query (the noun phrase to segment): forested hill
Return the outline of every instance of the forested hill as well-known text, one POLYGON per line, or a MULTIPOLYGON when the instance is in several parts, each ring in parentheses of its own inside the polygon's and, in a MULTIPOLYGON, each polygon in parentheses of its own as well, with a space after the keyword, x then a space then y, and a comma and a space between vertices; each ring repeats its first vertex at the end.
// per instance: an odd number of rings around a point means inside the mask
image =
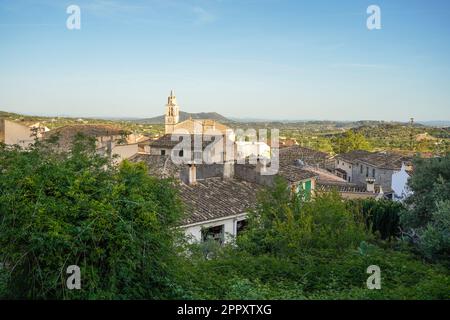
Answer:
MULTIPOLYGON (((190 118, 195 119, 210 119, 215 120, 219 122, 226 123, 232 122, 233 121, 225 117, 218 113, 214 112, 191 113, 187 112, 180 111, 180 121, 184 121, 190 118)), ((163 124, 165 120, 165 116, 161 115, 156 117, 144 119, 137 120, 136 122, 140 123, 149 124, 163 124)))

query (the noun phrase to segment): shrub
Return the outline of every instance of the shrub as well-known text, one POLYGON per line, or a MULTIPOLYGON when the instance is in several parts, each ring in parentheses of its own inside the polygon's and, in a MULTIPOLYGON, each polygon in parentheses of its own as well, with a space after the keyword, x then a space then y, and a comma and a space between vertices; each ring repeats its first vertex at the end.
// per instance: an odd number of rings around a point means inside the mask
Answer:
POLYGON ((157 180, 148 176, 144 166, 124 162, 119 169, 112 166, 109 160, 96 154, 92 141, 78 136, 70 153, 58 152, 53 146, 38 142, 28 151, 5 147, 0 148, 0 254, 0 260, 3 264, 1 271, 4 287, 0 292, 3 298, 51 299, 78 298, 88 299, 93 298, 151 298, 156 299, 173 297, 174 293, 172 280, 175 270, 177 250, 173 244, 177 236, 174 227, 181 211, 175 192, 169 182, 157 180), (66 285, 66 268, 70 265, 78 265, 81 270, 81 280, 82 290, 67 290, 66 285))

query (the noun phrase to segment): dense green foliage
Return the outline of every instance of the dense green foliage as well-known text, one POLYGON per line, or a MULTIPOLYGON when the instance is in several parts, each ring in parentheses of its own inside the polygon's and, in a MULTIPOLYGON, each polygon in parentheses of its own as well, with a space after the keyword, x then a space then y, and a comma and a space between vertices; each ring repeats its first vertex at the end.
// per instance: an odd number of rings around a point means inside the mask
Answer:
MULTIPOLYGON (((28 151, 0 145, 0 298, 67 299, 386 299, 448 299, 450 275, 446 264, 432 263, 410 252, 409 247, 395 238, 398 226, 398 210, 408 210, 390 202, 361 201, 345 202, 335 193, 319 194, 308 201, 301 195, 291 193, 285 181, 278 180, 274 187, 263 191, 260 195, 257 208, 250 214, 248 227, 234 242, 222 247, 213 242, 187 245, 176 229, 183 210, 171 181, 150 178, 143 165, 124 162, 117 168, 109 160, 96 154, 92 142, 79 137, 70 153, 56 151, 51 143, 37 143, 28 151), (81 267, 82 290, 66 290, 66 267, 74 264, 81 267), (366 288, 367 268, 370 264, 381 267, 382 290, 370 290, 366 288)), ((418 221, 412 218, 418 211, 415 201, 429 201, 432 206, 414 227, 423 230, 418 248, 436 251, 435 240, 448 232, 448 199, 446 165, 426 163, 418 166, 418 180, 411 183, 415 191, 425 186, 420 179, 422 170, 432 170, 422 176, 436 176, 434 186, 426 191, 435 195, 429 199, 421 197, 411 201, 412 211, 401 215, 407 221, 418 221)))
POLYGON ((399 202, 395 202, 388 200, 362 199, 360 200, 352 200, 348 201, 349 208, 353 208, 361 212, 366 222, 366 226, 376 235, 377 233, 382 240, 394 238, 400 236, 400 215, 405 206, 399 202))
POLYGON ((413 175, 409 182, 409 186, 413 193, 407 200, 408 210, 404 210, 401 219, 404 229, 404 236, 410 240, 424 256, 430 259, 450 259, 450 154, 444 157, 429 159, 415 159, 415 170, 413 175))
POLYGON ((238 245, 247 251, 256 254, 272 254, 278 256, 283 256, 306 250, 327 249, 338 251, 351 247, 356 247, 361 241, 366 240, 366 234, 362 216, 358 216, 358 212, 349 211, 337 193, 326 193, 316 196, 314 201, 304 201, 300 193, 291 193, 286 183, 280 178, 274 188, 260 195, 258 209, 249 216, 249 229, 243 236, 238 239, 238 245))
MULTIPOLYGON (((258 208, 250 217, 250 226, 237 240, 235 245, 215 250, 213 259, 206 259, 198 247, 183 272, 190 275, 183 286, 188 289, 185 297, 199 299, 447 299, 450 286, 450 276, 447 269, 441 266, 426 263, 392 243, 376 242, 362 219, 362 212, 343 202, 336 194, 320 195, 310 202, 302 203, 299 197, 291 195, 285 183, 280 180, 274 189, 265 191, 261 196, 258 208), (378 265, 382 273, 382 290, 369 290, 366 286, 367 275, 366 270, 369 265, 378 265)), ((383 214, 381 209, 377 209, 377 214, 383 214)))
POLYGON ((370 150, 371 148, 369 143, 362 134, 356 133, 352 130, 348 130, 342 135, 337 137, 334 142, 333 146, 333 150, 337 153, 346 153, 355 150, 370 150))
POLYGON ((181 208, 173 189, 167 181, 161 181, 148 176, 144 166, 124 162, 119 169, 112 167, 106 159, 95 154, 92 142, 79 137, 70 155, 53 151, 51 144, 37 143, 28 153, 16 148, 0 146, 0 262, 0 277, 3 281, 0 294, 4 298, 168 298, 175 297, 174 279, 177 261, 177 250, 174 244, 177 237, 172 228, 181 214, 181 208), (66 290, 66 268, 70 265, 80 266, 83 290, 66 290))

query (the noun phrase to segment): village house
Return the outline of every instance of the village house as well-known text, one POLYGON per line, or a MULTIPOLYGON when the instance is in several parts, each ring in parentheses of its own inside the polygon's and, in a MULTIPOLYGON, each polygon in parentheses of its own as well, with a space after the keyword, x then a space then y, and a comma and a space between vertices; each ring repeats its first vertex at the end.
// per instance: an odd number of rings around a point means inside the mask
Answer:
POLYGON ((392 181, 393 201, 403 201, 413 193, 408 186, 408 181, 411 176, 413 172, 411 167, 403 163, 399 171, 395 171, 392 175, 392 181))
POLYGON ((281 166, 286 165, 297 164, 301 166, 306 165, 312 167, 325 169, 334 168, 334 160, 332 156, 328 153, 315 150, 297 145, 292 145, 294 146, 280 148, 279 153, 281 166))
POLYGON ((99 154, 107 155, 114 158, 114 162, 118 163, 133 156, 138 153, 138 142, 130 143, 128 141, 128 134, 121 129, 114 126, 106 125, 84 124, 82 125, 67 125, 48 132, 44 134, 43 138, 48 139, 56 136, 58 137, 57 146, 58 149, 66 151, 70 150, 73 144, 75 137, 79 134, 94 138, 96 150, 99 154))
POLYGON ((193 181, 187 184, 184 183, 180 184, 180 196, 184 203, 187 211, 187 215, 182 224, 185 234, 194 242, 200 242, 212 239, 217 241, 222 244, 229 241, 245 228, 246 224, 246 219, 249 211, 255 208, 257 200, 256 198, 258 191, 262 189, 262 186, 256 183, 234 179, 223 179, 219 177, 215 178, 210 178, 199 181, 193 181))
POLYGON ((221 157, 227 150, 227 142, 232 143, 232 159, 244 159, 250 157, 270 158, 270 147, 266 142, 258 141, 246 141, 242 139, 243 137, 236 138, 234 130, 226 125, 212 119, 188 119, 179 123, 179 117, 180 107, 177 103, 177 99, 172 89, 168 98, 166 106, 165 123, 165 135, 159 138, 154 141, 150 141, 146 152, 153 154, 159 154, 161 155, 170 154, 171 150, 179 143, 177 136, 191 135, 192 137, 200 137, 203 144, 208 141, 215 140, 214 136, 221 139, 222 147, 220 148, 224 151, 218 151, 221 154, 207 155, 216 158, 221 157))
MULTIPOLYGON (((179 182, 180 196, 187 208, 188 212, 182 226, 186 234, 194 241, 203 241, 211 237, 221 243, 229 241, 245 228, 248 213, 255 208, 257 201, 257 194, 265 187, 274 185, 275 176, 285 177, 291 191, 305 193, 308 198, 313 194, 316 184, 316 174, 293 166, 284 168, 276 175, 260 175, 264 168, 263 164, 242 164, 234 163, 227 170, 227 164, 213 165, 180 165, 175 174, 179 174, 179 182)), ((166 171, 168 167, 166 163, 162 169, 166 171)), ((138 160, 133 158, 132 161, 138 160)), ((151 155, 148 157, 156 157, 151 155)))
POLYGON ((280 149, 280 166, 281 170, 287 166, 293 165, 316 175, 316 181, 315 190, 322 192, 330 192, 334 190, 338 192, 344 199, 354 199, 371 198, 380 199, 390 196, 380 188, 376 186, 370 181, 364 185, 358 185, 347 181, 331 172, 334 165, 334 159, 329 154, 298 146, 287 147, 280 149))
POLYGON ((133 162, 143 162, 148 166, 149 174, 161 178, 171 178, 175 180, 180 192, 180 196, 187 210, 187 215, 181 227, 192 240, 200 242, 212 238, 221 243, 226 242, 236 236, 245 226, 245 221, 250 210, 254 209, 256 205, 257 193, 265 187, 273 185, 276 176, 281 176, 287 181, 292 192, 303 192, 308 198, 312 196, 316 186, 317 174, 294 166, 288 166, 281 168, 277 175, 262 175, 261 171, 265 168, 262 163, 252 164, 248 163, 240 164, 235 161, 231 163, 209 164, 196 164, 190 163, 174 164, 169 155, 137 154, 129 159, 133 162))
POLYGON ((288 183, 291 192, 301 192, 308 198, 313 195, 316 185, 317 174, 294 165, 288 164, 281 166, 276 174, 267 174, 266 167, 270 165, 269 161, 271 150, 267 144, 247 141, 234 141, 234 134, 230 128, 217 122, 208 120, 195 120, 191 119, 178 123, 179 107, 176 103, 176 98, 172 90, 166 106, 166 134, 148 143, 147 153, 138 153, 129 159, 133 162, 142 162, 146 164, 151 175, 161 178, 171 178, 175 180, 180 192, 180 196, 187 210, 187 214, 181 226, 192 241, 201 242, 211 238, 221 243, 225 243, 234 237, 245 228, 247 215, 257 204, 257 195, 263 188, 274 184, 276 176, 282 176, 288 183), (214 143, 231 137, 233 157, 227 157, 227 146, 215 148, 214 143), (184 139, 192 142, 189 148, 181 148, 176 146, 184 139), (217 128, 216 135, 211 136, 210 131, 217 128), (174 163, 176 158, 183 158, 183 161, 174 163), (191 158, 183 153, 191 151, 191 158), (206 158, 211 160, 206 163, 202 160, 206 158), (198 141, 195 149, 194 141, 198 141), (255 163, 248 160, 255 159, 255 163))
POLYGON ((9 145, 18 145, 24 148, 26 148, 35 141, 36 138, 41 138, 43 134, 49 130, 47 127, 38 122, 31 121, 17 120, 0 119, 0 142, 9 145))
POLYGON ((373 183, 375 187, 378 186, 386 193, 393 195, 393 193, 397 194, 397 192, 404 193, 406 186, 407 178, 404 174, 410 175, 406 172, 411 170, 411 157, 396 153, 390 152, 370 152, 362 150, 356 150, 344 154, 340 154, 335 157, 335 174, 340 177, 349 182, 359 186, 364 186, 373 183))

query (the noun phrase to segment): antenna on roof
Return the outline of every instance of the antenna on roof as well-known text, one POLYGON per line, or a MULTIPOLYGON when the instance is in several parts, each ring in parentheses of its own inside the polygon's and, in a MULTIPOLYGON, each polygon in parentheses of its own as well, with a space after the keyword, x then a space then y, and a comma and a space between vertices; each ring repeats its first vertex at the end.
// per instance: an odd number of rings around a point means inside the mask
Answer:
POLYGON ((413 135, 414 118, 410 118, 410 148, 412 152, 414 148, 413 135))

